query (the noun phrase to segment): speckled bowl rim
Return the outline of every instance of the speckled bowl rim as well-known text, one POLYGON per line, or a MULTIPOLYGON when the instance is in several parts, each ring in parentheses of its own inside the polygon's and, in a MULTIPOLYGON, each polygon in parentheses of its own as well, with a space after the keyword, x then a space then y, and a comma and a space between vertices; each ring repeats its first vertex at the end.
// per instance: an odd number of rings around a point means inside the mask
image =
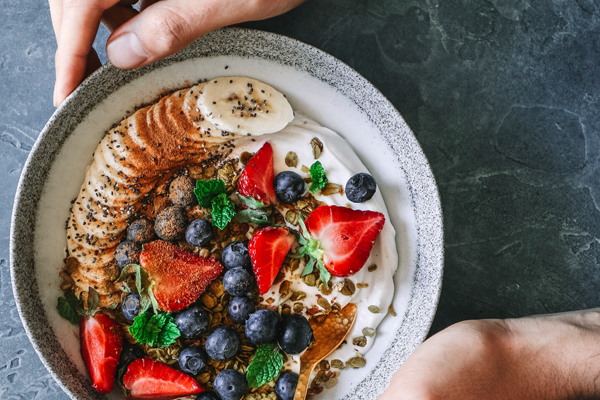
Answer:
POLYGON ((18 185, 12 216, 10 243, 10 262, 11 280, 17 308, 27 335, 43 363, 61 388, 73 399, 107 399, 102 395, 98 394, 70 360, 52 330, 40 298, 35 270, 33 243, 37 207, 41 197, 40 191, 56 155, 70 134, 95 105, 121 86, 152 71, 192 58, 211 56, 232 55, 265 59, 296 68, 328 84, 355 103, 369 118, 382 134, 384 141, 392 148, 405 172, 415 216, 418 234, 417 261, 408 307, 402 324, 395 337, 371 373, 357 385, 356 390, 344 399, 373 399, 383 392, 395 371, 426 337, 435 314, 441 291, 444 253, 442 211, 438 189, 428 161, 414 135, 394 106, 369 82, 346 64, 318 49, 288 37, 266 32, 241 28, 225 28, 208 34, 177 54, 155 63, 132 71, 119 70, 107 63, 78 87, 50 118, 34 145, 25 165, 18 185), (95 97, 91 102, 85 93, 94 89, 95 97), (369 98, 368 104, 359 100, 369 98), (240 46, 242 35, 245 39, 240 46))

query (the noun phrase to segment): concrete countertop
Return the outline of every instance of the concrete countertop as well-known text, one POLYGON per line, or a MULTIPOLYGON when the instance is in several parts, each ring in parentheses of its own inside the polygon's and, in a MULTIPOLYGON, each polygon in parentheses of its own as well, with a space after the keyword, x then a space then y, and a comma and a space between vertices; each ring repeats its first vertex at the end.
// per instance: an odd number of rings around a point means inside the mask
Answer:
MULTIPOLYGON (((599 113, 600 75, 600 1, 465 0, 446 2, 439 0, 361 0, 350 2, 312 0, 283 17, 245 25, 283 34, 315 46, 341 59, 371 81, 394 103, 415 133, 431 164, 441 192, 446 236, 446 260, 442 294, 432 333, 458 321, 473 318, 502 318, 589 308, 600 305, 600 183, 597 172, 600 161, 599 113)), ((21 170, 39 132, 54 110, 52 99, 55 43, 47 4, 43 1, 5 0, 0 1, 0 172, 0 371, 0 399, 67 399, 38 359, 21 325, 10 285, 8 241, 13 200, 21 170)), ((102 29, 95 42, 103 61, 107 32, 102 29)))

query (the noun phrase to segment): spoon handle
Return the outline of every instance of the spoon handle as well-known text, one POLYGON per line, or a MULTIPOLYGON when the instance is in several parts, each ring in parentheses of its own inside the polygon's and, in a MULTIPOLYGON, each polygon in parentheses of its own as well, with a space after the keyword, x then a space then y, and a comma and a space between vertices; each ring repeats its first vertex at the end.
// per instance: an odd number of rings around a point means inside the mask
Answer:
POLYGON ((305 400, 307 394, 310 377, 314 368, 315 368, 315 363, 308 363, 301 362, 301 365, 298 382, 294 398, 294 400, 305 400))

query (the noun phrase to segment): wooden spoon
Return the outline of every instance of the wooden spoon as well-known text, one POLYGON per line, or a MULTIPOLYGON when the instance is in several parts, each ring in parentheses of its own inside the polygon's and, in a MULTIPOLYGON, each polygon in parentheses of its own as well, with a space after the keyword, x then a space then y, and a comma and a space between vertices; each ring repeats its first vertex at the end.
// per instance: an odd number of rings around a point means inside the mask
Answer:
POLYGON ((300 357, 300 370, 298 383, 295 394, 294 400, 305 400, 308 388, 310 376, 318 363, 333 352, 344 340, 350 331, 356 319, 357 307, 355 304, 349 303, 338 313, 331 313, 321 322, 317 322, 313 317, 310 322, 315 340, 313 346, 308 348, 300 357))

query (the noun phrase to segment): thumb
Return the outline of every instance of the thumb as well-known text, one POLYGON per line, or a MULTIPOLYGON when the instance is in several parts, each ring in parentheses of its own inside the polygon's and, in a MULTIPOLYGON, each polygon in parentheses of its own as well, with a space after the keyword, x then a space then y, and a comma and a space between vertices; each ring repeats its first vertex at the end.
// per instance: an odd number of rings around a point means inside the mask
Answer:
POLYGON ((262 19, 277 15, 287 11, 304 0, 164 0, 151 5, 115 31, 108 40, 106 49, 108 58, 112 64, 121 69, 130 69, 142 66, 161 59, 182 49, 203 35, 221 27, 246 21, 262 19))

